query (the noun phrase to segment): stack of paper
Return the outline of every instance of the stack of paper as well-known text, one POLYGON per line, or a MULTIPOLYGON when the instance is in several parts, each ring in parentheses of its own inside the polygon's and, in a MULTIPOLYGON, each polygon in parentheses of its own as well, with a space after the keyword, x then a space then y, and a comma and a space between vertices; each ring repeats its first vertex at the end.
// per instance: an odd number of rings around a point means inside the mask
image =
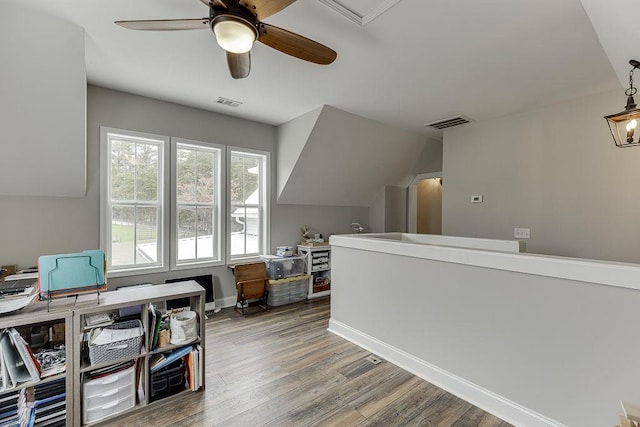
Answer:
POLYGON ((34 354, 41 367, 41 378, 45 378, 54 375, 65 372, 66 368, 66 351, 64 346, 60 346, 59 348, 41 350, 34 354))
POLYGON ((37 273, 35 278, 27 277, 31 275, 25 274, 20 275, 14 275, 6 277, 3 283, 6 289, 0 292, 0 314, 10 313, 23 308, 32 302, 37 295, 37 290, 35 285, 29 282, 33 280, 37 282, 37 273), (19 282, 26 282, 30 286, 22 285, 19 288, 19 292, 15 291, 18 289, 10 286, 19 282))
POLYGON ((87 328, 100 327, 108 326, 114 323, 113 318, 107 313, 101 313, 85 317, 85 324, 87 328))

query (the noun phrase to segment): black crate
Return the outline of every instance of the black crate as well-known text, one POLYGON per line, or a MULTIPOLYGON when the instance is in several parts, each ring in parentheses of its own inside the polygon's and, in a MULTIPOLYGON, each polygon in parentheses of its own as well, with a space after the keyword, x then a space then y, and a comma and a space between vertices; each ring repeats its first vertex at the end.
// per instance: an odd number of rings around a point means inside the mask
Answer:
POLYGON ((180 360, 156 372, 151 374, 150 383, 150 401, 154 401, 176 394, 185 389, 186 380, 185 377, 185 366, 183 361, 180 360))

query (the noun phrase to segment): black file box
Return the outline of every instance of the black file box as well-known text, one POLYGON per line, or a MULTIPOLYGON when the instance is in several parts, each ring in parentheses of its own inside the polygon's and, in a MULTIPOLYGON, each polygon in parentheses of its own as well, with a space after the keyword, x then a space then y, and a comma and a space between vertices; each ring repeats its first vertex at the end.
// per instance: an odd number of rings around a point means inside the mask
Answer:
POLYGON ((154 401, 176 394, 185 389, 185 366, 184 361, 180 360, 154 373, 151 373, 150 384, 150 401, 154 401))

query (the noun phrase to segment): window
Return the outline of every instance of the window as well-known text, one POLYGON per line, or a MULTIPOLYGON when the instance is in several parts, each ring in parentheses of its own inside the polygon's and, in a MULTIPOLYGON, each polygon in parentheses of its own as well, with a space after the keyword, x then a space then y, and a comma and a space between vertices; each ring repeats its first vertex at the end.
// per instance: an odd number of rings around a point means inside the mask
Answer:
POLYGON ((221 244, 222 240, 221 221, 221 197, 222 157, 223 147, 191 141, 172 138, 174 152, 172 156, 174 168, 173 174, 175 207, 172 213, 175 242, 174 249, 175 253, 172 257, 175 266, 222 262, 221 244))
POLYGON ((269 250, 269 153, 233 148, 208 143, 130 131, 101 127, 101 247, 107 255, 109 277, 218 265, 241 259, 253 258, 269 250))
POLYGON ((227 244, 230 259, 235 260, 254 257, 267 252, 269 247, 268 236, 268 201, 269 189, 267 172, 269 161, 268 153, 230 148, 228 152, 229 213, 228 222, 229 238, 227 244))
POLYGON ((164 185, 166 163, 164 156, 168 138, 159 136, 128 131, 124 133, 115 129, 101 128, 102 154, 101 241, 107 255, 109 271, 127 270, 138 268, 149 270, 164 269, 166 265, 163 247, 166 215, 165 211, 166 189, 164 185))

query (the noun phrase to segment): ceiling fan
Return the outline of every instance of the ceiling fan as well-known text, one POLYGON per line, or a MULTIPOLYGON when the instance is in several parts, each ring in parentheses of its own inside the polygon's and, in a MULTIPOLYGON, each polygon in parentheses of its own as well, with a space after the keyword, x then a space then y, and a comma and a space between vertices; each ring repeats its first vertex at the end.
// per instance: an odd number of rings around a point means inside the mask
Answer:
POLYGON ((116 21, 115 23, 125 28, 136 30, 167 31, 199 29, 211 28, 219 45, 226 51, 227 62, 232 78, 241 79, 249 75, 251 63, 250 50, 256 40, 284 53, 303 60, 327 66, 338 57, 335 51, 319 43, 287 30, 262 22, 262 20, 282 10, 291 4, 296 0, 199 0, 209 7, 209 17, 192 19, 140 20, 116 21))

